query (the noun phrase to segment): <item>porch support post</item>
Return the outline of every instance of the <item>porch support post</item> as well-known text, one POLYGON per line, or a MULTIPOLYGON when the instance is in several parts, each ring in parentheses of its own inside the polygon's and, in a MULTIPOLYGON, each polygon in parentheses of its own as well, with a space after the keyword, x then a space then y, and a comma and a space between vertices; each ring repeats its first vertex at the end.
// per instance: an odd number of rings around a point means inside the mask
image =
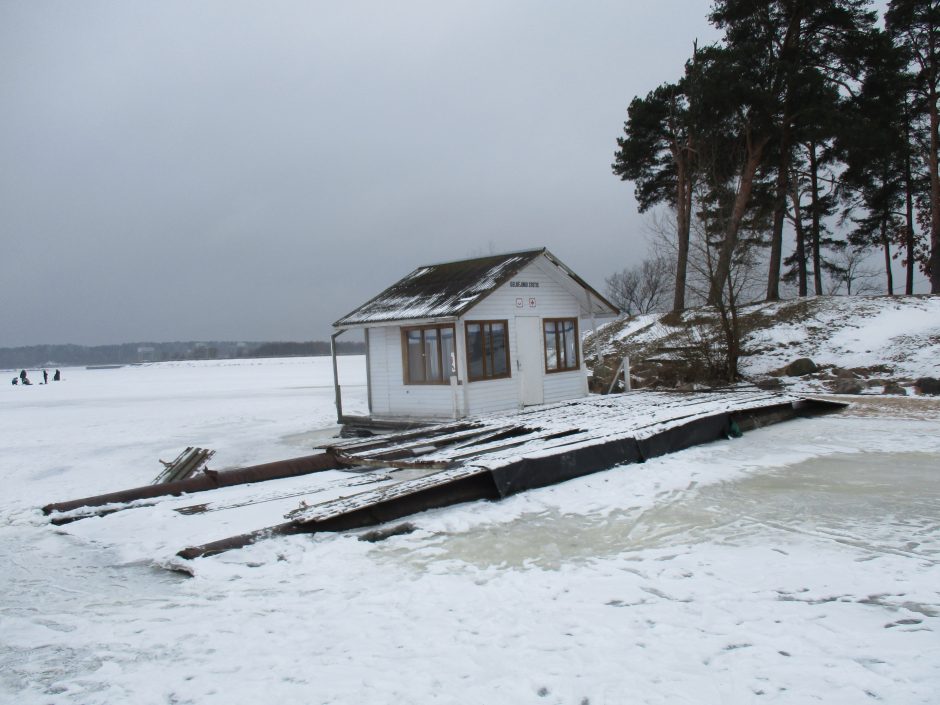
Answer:
POLYGON ((342 400, 341 391, 338 376, 337 351, 336 340, 345 330, 339 330, 331 335, 331 352, 334 382, 335 402, 337 413, 337 423, 343 424, 342 400))

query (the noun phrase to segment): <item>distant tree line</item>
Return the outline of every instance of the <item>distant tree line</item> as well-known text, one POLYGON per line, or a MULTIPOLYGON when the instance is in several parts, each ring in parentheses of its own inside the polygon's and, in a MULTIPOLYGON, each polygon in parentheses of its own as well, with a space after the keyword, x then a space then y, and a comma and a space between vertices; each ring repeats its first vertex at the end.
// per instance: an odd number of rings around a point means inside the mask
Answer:
MULTIPOLYGON (((281 342, 179 341, 170 343, 144 342, 96 346, 86 346, 66 344, 56 345, 40 345, 9 348, 0 348, 0 368, 13 369, 52 366, 111 364, 127 364, 176 360, 253 358, 299 356, 321 356, 330 354, 330 343, 321 341, 299 342, 281 342)), ((337 342, 338 354, 365 354, 365 347, 363 342, 337 342)))
MULTIPOLYGON (((260 344, 249 353, 246 357, 259 357, 322 356, 331 354, 330 342, 312 341, 310 342, 272 342, 260 344)), ((354 342, 337 341, 337 353, 342 355, 349 354, 365 354, 365 342, 354 342)))
POLYGON ((874 273, 862 265, 872 251, 880 253, 884 293, 913 293, 915 272, 919 269, 929 280, 931 294, 940 291, 940 1, 890 0, 881 24, 871 0, 715 0, 708 20, 724 33, 720 41, 702 48, 695 45, 680 77, 632 100, 612 168, 616 176, 634 184, 639 210, 659 212, 657 248, 651 261, 608 278, 608 290, 630 313, 669 309, 678 312, 693 304, 706 303, 728 310, 727 325, 734 325, 734 307, 741 300, 778 300, 784 285, 800 296, 871 291, 874 273), (904 268, 904 283, 894 282, 892 261, 899 260, 904 268), (667 278, 668 290, 651 282, 653 275, 667 278))

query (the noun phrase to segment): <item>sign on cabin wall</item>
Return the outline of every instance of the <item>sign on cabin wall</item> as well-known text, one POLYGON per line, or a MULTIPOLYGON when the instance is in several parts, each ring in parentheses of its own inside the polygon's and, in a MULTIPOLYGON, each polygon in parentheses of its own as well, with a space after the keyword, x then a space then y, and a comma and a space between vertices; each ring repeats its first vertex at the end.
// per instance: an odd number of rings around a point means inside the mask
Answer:
MULTIPOLYGON (((516 309, 533 308, 537 308, 537 301, 535 297, 516 297, 516 309)), ((531 281, 511 280, 509 283, 510 288, 527 288, 525 289, 539 288, 540 284, 538 281, 531 281)))

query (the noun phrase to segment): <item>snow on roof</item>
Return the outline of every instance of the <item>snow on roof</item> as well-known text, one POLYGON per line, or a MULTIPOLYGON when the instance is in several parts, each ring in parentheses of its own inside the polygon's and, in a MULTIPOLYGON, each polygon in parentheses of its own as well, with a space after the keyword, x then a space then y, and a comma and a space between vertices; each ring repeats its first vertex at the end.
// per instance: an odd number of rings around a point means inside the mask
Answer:
POLYGON ((372 299, 334 323, 336 327, 352 326, 364 323, 438 318, 459 316, 514 275, 537 257, 546 251, 541 249, 483 257, 420 267, 372 299))
POLYGON ((593 306, 597 307, 599 315, 618 314, 619 310, 544 248, 422 266, 333 324, 340 329, 371 323, 456 317, 463 314, 511 278, 539 256, 545 256, 578 287, 585 289, 590 293, 593 306))

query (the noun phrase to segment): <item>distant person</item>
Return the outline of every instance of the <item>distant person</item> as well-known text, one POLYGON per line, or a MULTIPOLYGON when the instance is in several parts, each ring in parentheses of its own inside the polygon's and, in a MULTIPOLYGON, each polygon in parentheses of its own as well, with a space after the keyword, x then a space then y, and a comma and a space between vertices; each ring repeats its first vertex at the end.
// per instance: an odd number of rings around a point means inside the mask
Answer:
POLYGON ((52 379, 55 381, 60 381, 61 377, 60 371, 57 368, 52 379))
POLYGON ((25 369, 24 369, 19 373, 19 377, 22 383, 25 383, 27 378, 27 373, 25 369))
POLYGON ((44 369, 43 372, 43 376, 44 382, 42 383, 47 384, 48 382, 48 374, 47 370, 44 369))
POLYGON ((25 385, 32 385, 31 381, 25 376, 23 376, 22 379, 22 384, 25 385))
POLYGON ((15 377, 12 378, 12 384, 13 386, 17 386, 19 382, 19 378, 15 376, 15 377))

